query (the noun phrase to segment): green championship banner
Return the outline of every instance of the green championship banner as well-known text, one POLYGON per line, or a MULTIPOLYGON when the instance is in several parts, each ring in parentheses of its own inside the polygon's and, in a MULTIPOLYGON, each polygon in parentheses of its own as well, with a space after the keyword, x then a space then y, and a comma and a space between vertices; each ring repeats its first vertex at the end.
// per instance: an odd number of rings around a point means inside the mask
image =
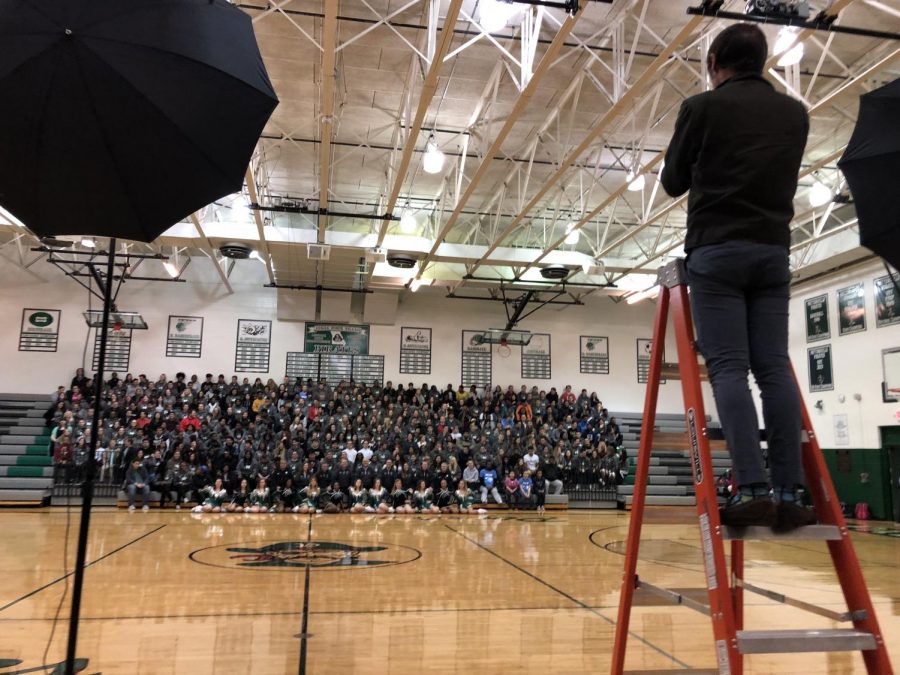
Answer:
POLYGON ((874 285, 876 316, 876 326, 877 328, 900 323, 900 298, 898 298, 896 289, 890 276, 885 276, 874 279, 874 285))
POLYGON ((808 348, 808 359, 810 392, 816 392, 830 390, 834 389, 832 366, 831 344, 822 346, 808 348))
POLYGON ((866 323, 864 299, 865 294, 863 282, 861 282, 853 286, 838 290, 839 334, 844 335, 865 331, 866 323))
POLYGON ((305 323, 305 330, 304 353, 323 353, 361 355, 368 355, 369 349, 370 327, 365 325, 329 324, 323 323, 305 323))
POLYGON ((828 298, 827 293, 816 297, 805 299, 806 335, 807 342, 814 342, 831 338, 829 323, 828 308, 828 298))

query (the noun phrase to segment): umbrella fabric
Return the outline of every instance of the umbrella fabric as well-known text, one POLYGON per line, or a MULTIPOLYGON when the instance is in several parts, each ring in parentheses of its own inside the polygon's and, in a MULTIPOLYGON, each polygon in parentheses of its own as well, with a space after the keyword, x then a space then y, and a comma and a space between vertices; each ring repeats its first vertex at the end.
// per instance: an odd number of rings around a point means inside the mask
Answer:
POLYGON ((198 209, 224 195, 240 190, 251 154, 267 120, 278 102, 262 61, 249 17, 224 0, 0 0, 0 189, 0 204, 39 235, 96 235, 148 241, 198 209))
POLYGON ((900 268, 900 166, 900 78, 860 97, 860 107, 856 126, 843 156, 838 163, 850 186, 858 217, 861 243, 883 258, 896 268, 900 268))

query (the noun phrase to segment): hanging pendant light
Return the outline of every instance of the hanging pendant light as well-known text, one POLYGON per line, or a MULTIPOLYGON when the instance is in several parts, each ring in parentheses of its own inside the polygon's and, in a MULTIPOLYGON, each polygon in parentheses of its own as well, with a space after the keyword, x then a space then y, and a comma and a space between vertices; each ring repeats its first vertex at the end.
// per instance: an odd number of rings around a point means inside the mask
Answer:
POLYGON ((426 148, 423 158, 423 168, 426 173, 433 174, 437 174, 442 170, 445 158, 444 153, 438 148, 433 133, 427 141, 426 148))

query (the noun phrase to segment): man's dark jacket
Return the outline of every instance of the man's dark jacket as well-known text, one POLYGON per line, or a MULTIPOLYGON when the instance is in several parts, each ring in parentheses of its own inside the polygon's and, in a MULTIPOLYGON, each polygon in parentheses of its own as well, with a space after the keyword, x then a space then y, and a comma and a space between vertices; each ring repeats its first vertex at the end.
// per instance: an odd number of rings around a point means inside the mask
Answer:
POLYGON ((686 252, 700 246, 735 240, 744 240, 790 247, 789 224, 793 216, 793 200, 809 126, 807 111, 799 101, 778 92, 761 75, 741 74, 731 78, 715 89, 689 98, 681 106, 661 177, 662 186, 670 196, 678 196, 689 190, 686 252))

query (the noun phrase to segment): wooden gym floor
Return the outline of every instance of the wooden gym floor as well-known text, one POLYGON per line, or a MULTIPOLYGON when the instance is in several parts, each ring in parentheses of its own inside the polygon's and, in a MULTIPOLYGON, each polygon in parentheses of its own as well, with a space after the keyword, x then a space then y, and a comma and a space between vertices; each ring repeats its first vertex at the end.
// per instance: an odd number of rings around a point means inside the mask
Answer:
MULTIPOLYGON (((335 516, 198 514, 97 509, 93 515, 78 656, 87 661, 84 673, 127 674, 437 673, 608 673, 628 516, 622 512, 494 513, 484 516, 335 516)), ((70 589, 78 519, 73 511, 68 552, 63 551, 67 514, 58 509, 0 511, 0 675, 40 671, 64 657, 70 596, 66 596, 46 660, 44 654, 60 599, 70 589)), ((626 667, 647 670, 714 667, 710 624, 706 617, 686 608, 636 607, 626 667)), ((780 544, 747 543, 747 580, 842 612, 844 605, 823 543, 803 542, 780 544)), ((673 587, 700 586, 703 580, 698 534, 692 509, 653 509, 645 533, 639 574, 653 583, 673 587)), ((885 523, 879 532, 853 535, 895 667, 900 666, 900 529, 885 523)), ((862 659, 856 653, 747 657, 746 673, 864 673, 862 659)), ((747 628, 835 627, 831 621, 755 596, 747 596, 747 628)))

